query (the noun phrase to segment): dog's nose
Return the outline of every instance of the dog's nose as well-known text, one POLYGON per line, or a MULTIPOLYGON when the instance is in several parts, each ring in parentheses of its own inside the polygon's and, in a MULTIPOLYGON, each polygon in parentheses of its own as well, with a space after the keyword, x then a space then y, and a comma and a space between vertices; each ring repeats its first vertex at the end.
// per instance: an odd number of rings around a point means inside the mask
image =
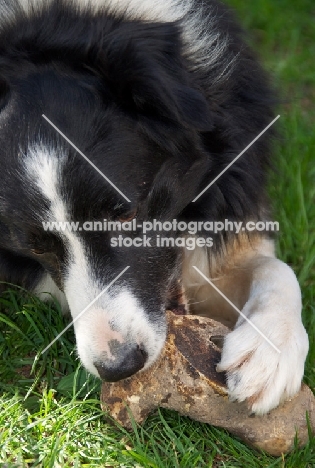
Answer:
POLYGON ((126 378, 131 376, 143 368, 147 359, 148 355, 146 351, 138 345, 131 349, 128 347, 125 355, 120 348, 119 356, 123 356, 119 360, 119 357, 112 361, 102 361, 94 362, 94 366, 95 366, 102 380, 110 382, 115 382, 126 378))

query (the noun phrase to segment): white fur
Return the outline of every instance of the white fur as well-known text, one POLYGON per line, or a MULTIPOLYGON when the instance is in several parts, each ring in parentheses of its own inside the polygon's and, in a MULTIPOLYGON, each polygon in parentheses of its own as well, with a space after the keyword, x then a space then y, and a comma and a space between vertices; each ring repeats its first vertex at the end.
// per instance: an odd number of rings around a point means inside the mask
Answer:
POLYGON ((41 280, 37 285, 33 292, 43 301, 50 301, 52 297, 58 301, 60 305, 62 311, 65 313, 69 311, 69 306, 65 294, 61 291, 48 273, 46 273, 41 280))
MULTIPOLYGON (((226 371, 230 399, 240 401, 247 400, 253 412, 263 414, 275 407, 282 401, 295 395, 299 391, 304 371, 304 364, 308 349, 308 338, 301 320, 301 294, 297 280, 291 268, 273 256, 273 247, 271 241, 261 243, 260 249, 248 251, 243 257, 243 262, 230 269, 220 278, 210 278, 209 262, 201 250, 189 255, 189 259, 213 281, 217 281, 218 286, 237 307, 242 308, 242 313, 281 351, 280 355, 243 317, 238 316, 234 330, 225 337, 221 360, 217 367, 217 371, 226 371), (249 297, 242 297, 242 291, 246 291, 249 277, 249 297)), ((226 301, 217 294, 210 285, 205 286, 205 282, 199 274, 199 284, 195 269, 188 277, 186 264, 184 281, 187 291, 195 290, 194 300, 206 297, 206 303, 209 307, 208 315, 218 318, 217 311, 223 310, 223 317, 227 315, 226 301), (206 295, 203 288, 207 288, 206 295)), ((234 311, 231 318, 235 317, 234 311)))
MULTIPOLYGON (((79 236, 75 232, 65 231, 59 233, 68 251, 69 259, 69 265, 66 277, 64 281, 64 291, 74 323, 78 353, 83 364, 92 374, 99 375, 93 363, 99 362, 103 359, 111 359, 109 348, 109 341, 114 340, 136 344, 143 345, 148 354, 148 358, 145 368, 151 365, 159 354, 164 344, 166 333, 166 326, 155 324, 150 324, 144 311, 130 290, 126 288, 118 288, 115 284, 102 295, 82 316, 78 318, 79 314, 104 290, 109 282, 113 280, 113 272, 108 272, 98 275, 91 269, 88 252, 79 236)), ((25 158, 27 181, 31 186, 36 186, 51 203, 47 217, 48 221, 70 221, 67 207, 59 192, 59 186, 65 155, 52 149, 45 149, 39 146, 29 150, 25 158)), ((44 292, 50 293, 59 299, 62 295, 48 274, 37 287, 36 291, 42 298, 44 292)))
POLYGON ((275 407, 283 400, 293 396, 299 391, 304 371, 304 364, 308 349, 308 338, 301 321, 301 298, 300 289, 293 271, 285 264, 276 258, 259 258, 256 262, 253 272, 253 278, 249 298, 242 311, 256 326, 281 352, 280 354, 247 322, 241 316, 237 322, 235 330, 226 337, 218 370, 228 370, 228 383, 230 395, 233 400, 242 401, 253 398, 252 409, 255 413, 263 414, 275 407))

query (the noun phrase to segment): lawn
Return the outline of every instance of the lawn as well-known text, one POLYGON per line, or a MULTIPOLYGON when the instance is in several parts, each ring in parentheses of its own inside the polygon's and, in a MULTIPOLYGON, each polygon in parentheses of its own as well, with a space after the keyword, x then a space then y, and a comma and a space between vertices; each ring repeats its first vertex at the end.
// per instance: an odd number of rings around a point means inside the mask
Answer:
MULTIPOLYGON (((192 421, 169 411, 161 411, 151 416, 142 428, 136 428, 131 434, 118 427, 107 424, 99 404, 99 382, 86 374, 76 359, 73 333, 70 329, 43 357, 39 352, 63 329, 67 322, 58 311, 58 304, 46 305, 30 295, 12 287, 0 299, 0 450, 0 467, 148 467, 152 468, 233 467, 274 467, 303 468, 315 466, 315 438, 303 449, 296 449, 289 455, 277 458, 253 451, 225 431, 192 421)), ((304 304, 303 321, 309 333, 311 345, 306 367, 305 382, 315 389, 315 131, 315 66, 315 5, 313 0, 254 0, 228 0, 236 9, 243 24, 250 32, 250 39, 256 48, 280 91, 283 102, 279 108, 281 119, 276 123, 281 134, 276 146, 274 163, 275 171, 270 180, 270 194, 273 201, 274 217, 280 224, 277 248, 279 257, 293 267, 301 284, 304 304)))

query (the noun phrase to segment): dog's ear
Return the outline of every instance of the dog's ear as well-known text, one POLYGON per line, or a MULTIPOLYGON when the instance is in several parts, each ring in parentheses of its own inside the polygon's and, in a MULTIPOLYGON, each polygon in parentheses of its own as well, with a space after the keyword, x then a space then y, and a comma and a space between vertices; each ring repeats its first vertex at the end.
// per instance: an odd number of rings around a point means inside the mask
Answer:
POLYGON ((8 101, 9 97, 10 89, 9 85, 5 79, 0 76, 0 113, 2 110, 6 105, 8 101))
POLYGON ((209 168, 209 160, 205 157, 199 157, 189 168, 183 169, 182 164, 173 158, 165 162, 155 177, 149 193, 146 199, 139 208, 137 218, 147 219, 170 220, 179 215, 195 197, 201 189, 203 179, 209 168))
POLYGON ((188 71, 187 64, 183 58, 181 40, 179 30, 174 24, 168 23, 145 24, 136 22, 121 27, 118 33, 107 43, 102 62, 102 69, 105 74, 106 82, 110 87, 111 92, 122 108, 141 117, 145 120, 169 122, 196 129, 200 131, 210 131, 213 127, 213 117, 205 98, 192 82, 192 78, 188 71))

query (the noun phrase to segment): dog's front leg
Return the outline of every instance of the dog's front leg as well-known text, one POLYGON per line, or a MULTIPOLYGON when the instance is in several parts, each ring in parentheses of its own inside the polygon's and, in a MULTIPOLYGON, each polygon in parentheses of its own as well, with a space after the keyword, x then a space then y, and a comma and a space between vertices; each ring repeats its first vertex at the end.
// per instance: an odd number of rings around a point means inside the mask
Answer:
POLYGON ((223 348, 221 361, 217 367, 217 371, 226 371, 229 391, 232 400, 247 401, 252 411, 259 414, 263 414, 275 407, 283 400, 291 397, 299 391, 304 371, 304 364, 308 349, 308 338, 301 320, 301 295, 299 286, 295 275, 289 266, 275 258, 261 255, 256 255, 248 261, 246 267, 251 268, 251 280, 249 297, 242 310, 243 315, 238 318, 234 330, 226 336, 223 348))

